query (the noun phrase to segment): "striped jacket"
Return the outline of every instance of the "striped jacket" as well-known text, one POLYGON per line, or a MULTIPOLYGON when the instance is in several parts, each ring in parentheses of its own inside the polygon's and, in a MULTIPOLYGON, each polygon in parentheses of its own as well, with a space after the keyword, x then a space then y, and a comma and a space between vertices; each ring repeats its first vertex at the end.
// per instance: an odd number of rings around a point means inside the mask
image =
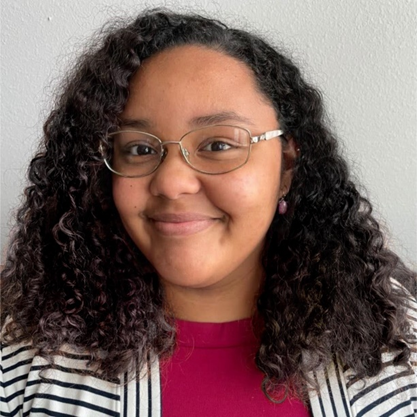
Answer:
MULTIPOLYGON (((114 382, 106 381, 87 371, 87 357, 79 354, 71 353, 64 353, 56 359, 54 368, 45 370, 46 361, 35 355, 30 346, 13 346, 2 347, 2 361, 0 394, 1 400, 1 416, 14 416, 43 415, 63 417, 71 416, 90 417, 106 416, 129 417, 161 417, 161 396, 159 366, 157 359, 153 362, 147 375, 134 378, 124 375, 114 382), (41 379, 39 373, 43 368, 44 372, 41 379)), ((392 362, 394 355, 390 353, 383 353, 384 369, 377 377, 369 378, 365 381, 352 378, 352 371, 335 360, 328 366, 315 372, 313 376, 319 384, 320 392, 310 394, 310 412, 315 417, 384 417, 389 416, 406 417, 417 416, 417 353, 414 349, 408 366, 394 366, 392 362)), ((415 302, 410 310, 410 318, 417 323, 417 307, 415 302)))

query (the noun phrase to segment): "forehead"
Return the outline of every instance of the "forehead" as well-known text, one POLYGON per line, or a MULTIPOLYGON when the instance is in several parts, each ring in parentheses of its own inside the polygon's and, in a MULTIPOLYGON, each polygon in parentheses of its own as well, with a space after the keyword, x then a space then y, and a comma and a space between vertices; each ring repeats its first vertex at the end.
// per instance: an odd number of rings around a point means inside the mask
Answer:
POLYGON ((244 116, 259 112, 266 107, 272 108, 265 96, 259 92, 254 75, 249 67, 242 62, 219 51, 205 47, 193 45, 177 47, 161 52, 145 60, 131 81, 129 99, 122 116, 132 118, 139 116, 147 118, 151 115, 154 117, 162 111, 169 117, 179 117, 191 119, 208 114, 222 112, 235 112, 244 116))
POLYGON ((186 45, 171 48, 163 51, 145 60, 134 77, 133 82, 140 82, 145 78, 149 79, 152 75, 160 80, 178 78, 178 82, 182 79, 186 79, 191 83, 199 82, 201 85, 203 80, 211 79, 212 81, 226 79, 230 81, 240 82, 244 81, 250 83, 256 88, 256 84, 255 79, 251 70, 245 63, 220 51, 205 46, 195 45, 186 45))

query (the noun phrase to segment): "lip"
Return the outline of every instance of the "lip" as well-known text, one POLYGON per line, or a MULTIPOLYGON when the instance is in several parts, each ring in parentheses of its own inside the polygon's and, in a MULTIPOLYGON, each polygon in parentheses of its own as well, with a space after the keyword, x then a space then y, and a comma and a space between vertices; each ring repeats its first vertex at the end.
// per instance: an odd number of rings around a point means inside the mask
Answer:
POLYGON ((153 228, 160 233, 167 236, 185 236, 194 234, 205 230, 217 222, 217 218, 212 217, 198 213, 193 213, 189 212, 187 213, 163 213, 153 214, 147 217, 153 228))

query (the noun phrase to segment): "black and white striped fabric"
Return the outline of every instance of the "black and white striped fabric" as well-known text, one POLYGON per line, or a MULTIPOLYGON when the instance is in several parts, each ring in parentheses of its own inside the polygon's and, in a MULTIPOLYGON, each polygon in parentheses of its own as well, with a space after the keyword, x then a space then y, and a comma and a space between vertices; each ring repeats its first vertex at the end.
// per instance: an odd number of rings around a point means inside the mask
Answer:
POLYGON ((94 373, 88 370, 86 357, 75 353, 66 353, 64 348, 62 356, 56 357, 53 369, 49 367, 44 359, 34 355, 34 351, 28 346, 11 346, 2 348, 1 410, 0 416, 27 416, 31 415, 66 417, 72 416, 93 417, 111 416, 116 417, 160 417, 160 393, 159 366, 156 360, 151 367, 151 371, 141 377, 131 378, 126 374, 114 381, 110 381, 98 378, 94 373))
POLYGON ((381 374, 373 378, 369 378, 365 381, 353 378, 352 380, 346 379, 353 374, 350 370, 342 367, 338 362, 334 362, 328 367, 315 373, 316 380, 320 383, 320 395, 311 394, 310 401, 313 416, 322 417, 358 417, 365 416, 380 417, 384 416, 409 417, 417 416, 417 378, 414 367, 396 366, 392 364, 393 355, 383 354, 386 366, 381 374))
MULTIPOLYGON (((384 366, 383 371, 376 377, 360 380, 354 377, 352 370, 342 366, 336 359, 325 369, 320 369, 314 373, 314 377, 319 384, 320 388, 319 394, 310 393, 310 401, 313 417, 386 417, 390 416, 401 417, 417 417, 417 344, 411 347, 411 355, 408 366, 397 366, 393 364, 395 354, 388 352, 381 353, 384 366)), ((415 336, 417 334, 417 305, 415 300, 410 300, 410 307, 408 316, 412 324, 415 336)))
MULTIPOLYGON (((47 368, 45 359, 33 355, 35 351, 28 346, 14 346, 2 346, 2 359, 0 396, 1 400, 1 416, 46 416, 67 417, 71 416, 90 417, 106 416, 129 417, 161 417, 161 397, 159 367, 158 361, 154 360, 150 367, 150 372, 140 377, 121 376, 117 381, 107 381, 99 378, 87 368, 87 357, 63 348, 63 354, 55 359, 54 369, 47 368)), ((414 349, 408 366, 395 366, 392 362, 394 355, 387 352, 382 354, 385 365, 383 372, 374 378, 369 378, 365 381, 352 378, 352 371, 342 365, 336 360, 324 369, 320 369, 313 374, 320 386, 320 393, 311 393, 310 398, 311 413, 315 417, 385 417, 389 416, 402 417, 417 416, 417 351, 414 349)), ((417 324, 417 306, 414 302, 410 310, 410 320, 417 324)))

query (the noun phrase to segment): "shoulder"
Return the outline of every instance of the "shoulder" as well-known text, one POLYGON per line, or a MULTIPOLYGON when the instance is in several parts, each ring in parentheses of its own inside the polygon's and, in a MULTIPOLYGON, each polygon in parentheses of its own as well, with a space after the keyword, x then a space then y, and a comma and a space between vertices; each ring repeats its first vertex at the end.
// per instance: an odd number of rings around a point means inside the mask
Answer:
POLYGON ((311 393, 310 401, 314 417, 335 416, 360 416, 364 415, 393 416, 410 416, 415 415, 417 408, 417 304, 415 298, 410 295, 407 315, 414 338, 414 343, 409 344, 411 354, 408 362, 402 366, 394 364, 395 352, 382 352, 383 370, 377 376, 363 379, 356 378, 352 370, 344 366, 336 358, 327 367, 319 369, 312 375, 319 387, 319 393, 311 393))
POLYGON ((349 368, 343 367, 337 359, 324 369, 320 369, 314 373, 314 378, 319 385, 319 393, 312 393, 309 398, 314 417, 332 416, 337 417, 347 416, 351 417, 367 415, 378 416, 413 416, 417 407, 417 380, 415 366, 394 365, 392 361, 394 355, 387 353, 383 354, 384 368, 382 372, 374 378, 356 379, 349 368))
POLYGON ((84 355, 66 349, 60 356, 54 356, 54 364, 52 368, 45 359, 36 355, 36 350, 29 345, 2 345, 1 350, 1 375, 0 394, 4 415, 25 415, 36 411, 42 413, 47 410, 58 415, 87 415, 92 416, 115 415, 120 403, 120 381, 111 382, 99 378, 88 370, 88 358, 84 355))

